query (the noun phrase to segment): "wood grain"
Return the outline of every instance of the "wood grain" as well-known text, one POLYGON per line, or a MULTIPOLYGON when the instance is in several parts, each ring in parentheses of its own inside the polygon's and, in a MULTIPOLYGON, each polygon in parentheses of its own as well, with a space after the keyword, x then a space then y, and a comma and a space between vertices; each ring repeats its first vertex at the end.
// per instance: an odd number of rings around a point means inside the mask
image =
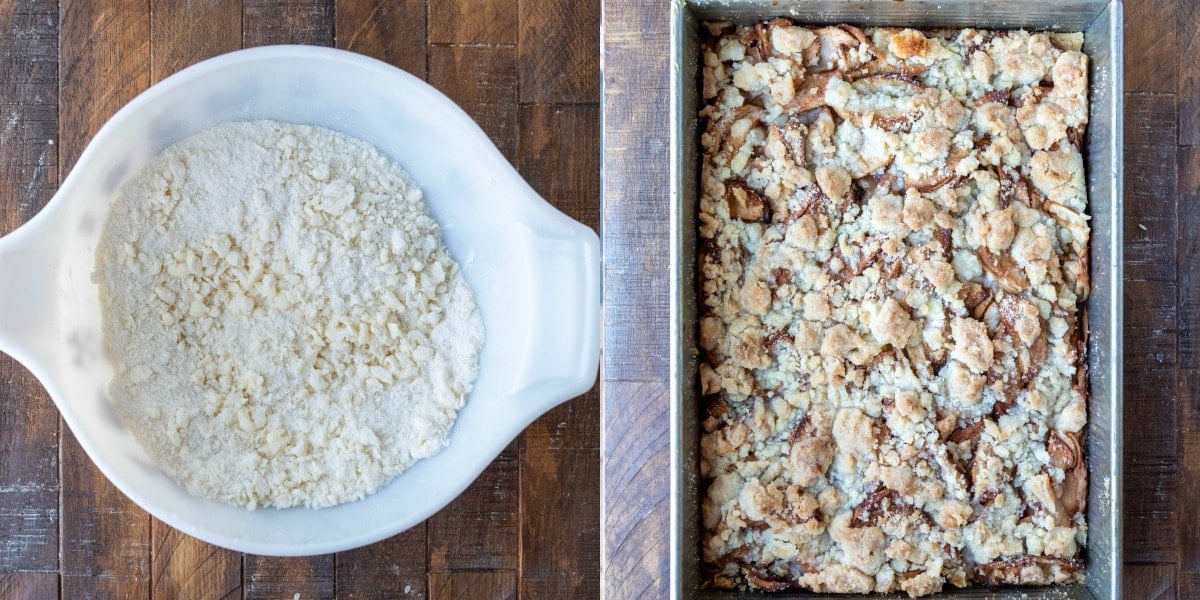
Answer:
POLYGON ((334 30, 333 2, 319 0, 242 0, 242 44, 246 48, 271 44, 307 44, 325 46, 333 46, 334 30))
POLYGON ((331 554, 312 557, 292 558, 267 557, 254 555, 243 555, 243 583, 245 600, 292 598, 298 593, 302 599, 321 598, 332 598, 335 592, 335 556, 331 554))
POLYGON ((59 597, 59 578, 57 573, 36 573, 28 572, 12 573, 0 572, 0 598, 16 600, 41 600, 59 597))
POLYGON ((516 574, 509 572, 472 572, 450 573, 432 572, 429 577, 430 583, 430 600, 453 600, 468 599, 509 600, 517 598, 516 591, 516 574))
POLYGON ((64 427, 62 446, 62 555, 61 559, 62 593, 64 598, 142 598, 150 595, 150 517, 122 494, 99 472, 75 439, 64 427))
POLYGON ((519 42, 520 76, 520 98, 522 103, 593 103, 599 100, 599 38, 593 30, 599 11, 599 0, 521 0, 519 4, 521 28, 519 42))
MULTIPOLYGON (((57 123, 58 113, 58 69, 57 8, 55 2, 41 1, 25 3, 0 2, 0 149, 0 235, 13 230, 33 216, 51 198, 58 181, 57 123)), ((0 574, 18 571, 55 571, 58 567, 58 414, 36 379, 11 358, 0 353, 0 574)), ((39 576, 25 576, 0 584, 0 597, 6 597, 4 585, 19 591, 39 580, 39 576)))
POLYGON ((405 532, 371 546, 337 554, 336 562, 336 590, 339 597, 354 600, 382 600, 394 598, 428 598, 427 525, 423 523, 405 532))
MULTIPOLYGON (((429 45, 516 47, 491 61, 517 66, 472 110, 483 119, 505 102, 508 110, 488 132, 511 145, 507 153, 552 201, 588 178, 574 161, 597 141, 584 116, 554 116, 555 107, 516 107, 518 102, 593 102, 599 79, 585 63, 596 56, 578 48, 597 39, 594 0, 580 4, 441 0, 400 2, 271 2, 218 0, 184 3, 109 2, 97 4, 63 0, 61 14, 55 2, 0 2, 0 221, 0 232, 10 231, 38 211, 100 123, 138 90, 193 61, 241 45, 290 42, 333 43, 387 60, 419 74, 436 61, 445 89, 477 85, 463 69, 475 64, 443 47, 441 59, 431 59, 429 45), (564 147, 577 142, 573 157, 557 157, 547 133, 557 127, 564 147), (556 157, 574 165, 554 175, 556 157), (238 25, 238 38, 228 35, 231 22, 238 25)), ((1130 241, 1127 354, 1140 362, 1128 369, 1129 436, 1133 467, 1128 485, 1130 561, 1162 561, 1129 566, 1129 597, 1193 597, 1200 592, 1195 514, 1180 508, 1197 505, 1198 393, 1195 335, 1197 309, 1196 256, 1196 145, 1200 136, 1195 22, 1197 7, 1189 2, 1128 1, 1127 90, 1159 95, 1131 101, 1129 141, 1141 140, 1130 160, 1127 235, 1130 241), (1175 196, 1173 226, 1162 215, 1175 196), (1174 297, 1174 324, 1162 314, 1174 297)), ((0 597, 55 597, 60 592, 56 573, 15 573, 57 568, 57 469, 63 468, 64 539, 85 548, 63 548, 63 597, 104 595, 165 596, 175 591, 213 597, 222 593, 221 583, 202 589, 197 581, 227 582, 227 576, 187 578, 185 564, 207 569, 200 543, 153 523, 122 499, 96 472, 72 440, 63 439, 63 461, 57 461, 57 424, 51 404, 25 371, 4 357, 0 367, 0 565, 0 597), (161 551, 147 564, 145 536, 161 551)), ((412 580, 414 596, 531 595, 585 587, 538 580, 559 567, 549 562, 586 545, 534 532, 551 522, 521 511, 517 524, 521 552, 516 571, 430 573, 420 528, 366 549, 312 562, 246 558, 252 569, 247 594, 290 596, 287 578, 308 573, 309 592, 387 596, 405 589, 390 584, 412 580)), ((653 275, 662 263, 644 250, 661 244, 654 219, 661 218, 666 134, 652 107, 637 108, 633 90, 661 91, 666 82, 664 63, 613 78, 608 105, 616 132, 648 129, 659 142, 631 149, 610 141, 611 164, 605 192, 606 254, 637 256, 606 265, 606 308, 631 312, 633 303, 665 305, 666 281, 653 275)), ((629 354, 606 356, 604 411, 616 419, 620 401, 649 402, 666 395, 655 387, 665 372, 666 352, 652 337, 666 328, 665 312, 646 311, 633 323, 608 324, 607 340, 633 348, 629 354)), ((516 485, 523 509, 557 509, 543 478, 583 449, 585 397, 547 416, 518 444, 516 485)), ((606 521, 629 535, 605 536, 605 554, 629 561, 605 570, 606 590, 634 594, 654 589, 653 566, 634 566, 637 544, 664 525, 651 498, 630 494, 605 499, 605 509, 632 506, 649 512, 606 521), (652 587, 639 587, 623 577, 626 565, 633 578, 652 587)), ((615 1, 605 4, 606 40, 627 65, 640 47, 664 57, 665 9, 615 1)), ((651 465, 629 473, 606 460, 605 477, 653 484, 656 439, 636 439, 636 423, 610 433, 630 445, 622 456, 651 465)), ((587 555, 572 558, 572 565, 586 565, 587 555)), ((486 501, 474 509, 494 511, 486 501)), ((473 90, 458 95, 472 101, 473 90)))
POLYGON ((1185 146, 1200 145, 1200 27, 1196 27, 1200 20, 1200 4, 1193 2, 1177 2, 1177 22, 1185 25, 1177 26, 1179 53, 1173 58, 1177 61, 1179 74, 1176 89, 1176 96, 1179 108, 1179 144, 1185 146))
POLYGON ((599 229, 601 217, 596 209, 599 196, 599 139, 600 135, 599 112, 595 105, 522 105, 520 109, 520 153, 517 163, 518 170, 536 191, 557 208, 571 217, 592 228, 599 229), (563 132, 573 132, 569 137, 563 132))
POLYGON ((124 2, 116 0, 89 1, 81 0, 60 0, 59 39, 60 51, 59 85, 60 93, 59 118, 61 175, 65 176, 91 138, 105 121, 128 101, 150 85, 149 5, 147 0, 124 2))
POLYGON ((241 47, 242 0, 207 0, 203 2, 183 3, 173 0, 150 0, 151 10, 151 62, 150 73, 152 84, 186 67, 213 56, 237 50, 241 47))
POLYGON ((1176 230, 1175 113, 1172 99, 1157 95, 1128 95, 1126 99, 1126 226, 1126 299, 1137 309, 1126 311, 1125 338, 1138 341, 1135 347, 1128 348, 1125 356, 1125 496, 1138 499, 1125 513, 1124 559, 1131 562, 1160 562, 1169 560, 1176 552, 1179 541, 1177 524, 1179 480, 1178 442, 1178 407, 1173 388, 1160 383, 1175 380, 1177 330, 1175 241, 1176 230))
POLYGON ((521 544, 521 572, 520 595, 527 598, 593 598, 599 595, 599 546, 598 525, 600 517, 599 498, 592 489, 599 478, 598 392, 592 391, 555 409, 537 421, 525 432, 521 456, 522 477, 521 544))
POLYGON ((1176 25, 1179 17, 1180 9, 1186 2, 1151 0, 1125 0, 1126 25, 1125 32, 1125 57, 1124 64, 1126 92, 1175 92, 1178 79, 1178 71, 1175 67, 1180 47, 1176 25), (1147 65, 1161 65, 1168 68, 1146 68, 1147 65))
POLYGON ((56 571, 58 567, 59 538, 58 499, 59 493, 57 413, 48 397, 34 378, 9 357, 0 354, 0 443, 0 572, 31 571, 56 571))
MULTIPOLYGON (((1195 509, 1200 506, 1200 267, 1196 259, 1200 254, 1200 147, 1186 147, 1180 151, 1178 163, 1177 228, 1176 252, 1178 291, 1178 375, 1176 391, 1180 409, 1181 444, 1180 459, 1182 469, 1179 505, 1194 510, 1180 510, 1179 533, 1180 544, 1178 559, 1181 572, 1200 584, 1200 510, 1195 509)), ((1200 585, 1196 585, 1194 592, 1200 595, 1200 585)))
POLYGON ((1175 571, 1170 565, 1152 564, 1154 565, 1130 565, 1125 568, 1125 576, 1122 587, 1123 596, 1131 599, 1146 600, 1166 600, 1178 597, 1175 582, 1175 571))
POLYGON ((511 94, 517 84, 516 50, 511 47, 456 46, 436 46, 429 48, 429 82, 456 102, 476 121, 510 162, 515 159, 517 134, 517 101, 511 94))
POLYGON ((517 448, 515 442, 502 452, 474 483, 459 497, 428 520, 429 572, 434 573, 477 571, 515 571, 519 566, 518 521, 517 514, 519 495, 517 448))
POLYGON ((7 233, 32 217, 52 196, 58 182, 57 114, 58 110, 58 65, 57 6, 55 2, 41 0, 32 2, 0 2, 0 148, 5 149, 0 155, 0 208, 0 234, 7 233))
POLYGON ((401 68, 422 79, 426 77, 426 53, 427 21, 425 0, 338 0, 335 11, 336 23, 336 47, 364 54, 401 68))
MULTIPOLYGON (((63 0, 60 4, 59 29, 60 61, 60 161, 63 175, 73 164, 93 134, 114 112, 149 85, 150 64, 149 3, 141 2, 63 0)), ((68 598, 112 597, 145 597, 149 595, 150 517, 118 491, 97 469, 70 433, 63 427, 61 450, 61 593, 68 598)))
POLYGON ((605 379, 602 394, 602 412, 619 406, 627 409, 620 419, 601 416, 606 427, 602 444, 603 492, 601 522, 601 596, 605 598, 666 598, 668 594, 669 527, 669 429, 663 425, 669 422, 669 390, 664 382, 624 382, 605 379))
POLYGON ((1191 599, 1200 598, 1200 575, 1191 571, 1186 571, 1179 573, 1179 579, 1176 580, 1177 590, 1177 597, 1182 598, 1191 599))
POLYGON ((187 535, 156 519, 152 519, 151 538, 151 582, 150 597, 165 598, 186 598, 196 600, 222 600, 241 597, 243 593, 242 584, 242 559, 240 554, 214 546, 187 535))
POLYGON ((429 44, 486 45, 516 46, 518 33, 518 13, 516 0, 427 0, 429 19, 429 44))

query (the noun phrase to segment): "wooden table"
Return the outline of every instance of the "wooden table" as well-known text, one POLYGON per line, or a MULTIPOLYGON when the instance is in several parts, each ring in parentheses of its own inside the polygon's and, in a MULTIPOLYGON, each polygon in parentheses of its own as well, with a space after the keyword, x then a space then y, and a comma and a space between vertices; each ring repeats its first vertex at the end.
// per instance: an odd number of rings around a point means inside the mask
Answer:
MULTIPOLYGON (((1125 595, 1130 598, 1200 598, 1200 78, 1200 5, 1191 0, 1125 0, 1125 122, 1125 364, 1124 527, 1125 595)), ((669 521, 668 440, 668 157, 666 107, 643 102, 645 89, 665 98, 668 82, 668 3, 611 0, 603 6, 605 157, 602 188, 605 256, 605 352, 602 390, 604 501, 602 508, 602 586, 605 598, 662 598, 666 593, 669 521), (658 143, 633 144, 641 139, 662 140, 658 143)))
MULTIPOLYGON (((121 106, 155 82, 204 58, 245 47, 286 42, 335 46, 382 59, 426 79, 465 107, 538 191, 573 217, 595 228, 599 222, 598 2, 594 0, 326 0, 208 0, 184 3, 173 0, 24 0, 0 3, 0 235, 31 218, 49 200, 93 134, 121 106)), ((389 540, 355 551, 301 559, 278 559, 232 553, 179 533, 140 510, 101 476, 64 425, 42 387, 19 364, 0 354, 0 598, 293 598, 298 592, 302 598, 586 598, 598 595, 599 447, 598 395, 594 391, 547 414, 513 442, 463 496, 426 522, 389 540)), ((20 293, 1 282, 0 294, 20 293)))

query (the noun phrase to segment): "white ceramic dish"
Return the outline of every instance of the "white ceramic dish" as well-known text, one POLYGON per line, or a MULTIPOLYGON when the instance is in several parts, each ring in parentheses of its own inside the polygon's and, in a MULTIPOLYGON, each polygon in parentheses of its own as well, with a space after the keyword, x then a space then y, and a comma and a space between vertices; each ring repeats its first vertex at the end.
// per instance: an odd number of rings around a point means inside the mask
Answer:
POLYGON ((552 407, 591 388, 596 378, 599 359, 600 258, 597 234, 546 204, 521 178, 462 109, 427 84, 382 62, 344 51, 302 46, 274 46, 235 52, 199 63, 153 86, 118 112, 95 136, 52 201, 27 224, 0 240, 0 349, 24 364, 45 386, 80 443, 101 470, 123 493, 161 520, 195 537, 235 550, 268 555, 307 555, 338 551, 372 543, 419 523, 457 497, 525 426, 552 407), (448 448, 413 466, 380 491, 360 501, 326 509, 246 510, 192 496, 158 470, 119 420, 106 390, 112 373, 102 347, 97 288, 90 280, 94 251, 109 204, 126 177, 168 145, 219 122, 267 119, 324 126, 370 142, 402 165, 423 190, 448 245, 475 292, 487 331, 475 389, 460 412, 448 448))

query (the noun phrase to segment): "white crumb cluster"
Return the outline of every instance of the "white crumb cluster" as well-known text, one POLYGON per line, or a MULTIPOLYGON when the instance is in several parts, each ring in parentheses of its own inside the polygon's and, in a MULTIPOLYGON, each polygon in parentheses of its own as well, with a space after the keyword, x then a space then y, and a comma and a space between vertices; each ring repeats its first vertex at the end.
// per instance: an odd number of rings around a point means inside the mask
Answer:
POLYGON ((716 24, 703 54, 703 160, 699 220, 701 388, 705 408, 699 473, 708 484, 701 508, 709 586, 721 588, 857 593, 901 591, 919 597, 952 585, 1044 584, 1081 579, 1087 475, 1080 443, 1086 419, 1085 338, 1089 232, 1081 145, 1087 120, 1087 57, 1080 52, 1081 35, 963 30, 924 32, 900 28, 801 27, 781 19, 746 27, 716 24))
POLYGON ((484 329, 471 290, 444 245, 420 191, 399 166, 364 142, 323 128, 265 121, 220 124, 169 147, 130 179, 111 208, 98 248, 94 278, 99 283, 105 341, 116 371, 109 389, 122 418, 146 451, 166 473, 195 494, 246 507, 326 507, 370 495, 416 461, 443 448, 476 375, 484 329))

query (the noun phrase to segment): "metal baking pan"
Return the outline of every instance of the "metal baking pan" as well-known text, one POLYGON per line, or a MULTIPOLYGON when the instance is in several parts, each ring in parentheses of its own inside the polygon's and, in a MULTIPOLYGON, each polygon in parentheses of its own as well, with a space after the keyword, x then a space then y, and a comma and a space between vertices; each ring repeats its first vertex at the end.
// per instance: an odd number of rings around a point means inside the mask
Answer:
MULTIPOLYGON (((671 399, 672 482, 670 587, 672 598, 761 598, 765 595, 701 590, 698 441, 700 430, 697 373, 696 217, 698 197, 699 21, 730 20, 745 23, 782 15, 802 24, 832 24, 845 22, 862 26, 961 27, 1071 31, 1084 31, 1084 51, 1090 58, 1090 121, 1084 141, 1092 232, 1090 253, 1093 290, 1087 304, 1090 320, 1088 347, 1090 386, 1086 449, 1089 474, 1085 584, 1039 588, 947 588, 939 597, 968 598, 1116 598, 1120 597, 1122 410, 1122 289, 1123 149, 1122 0, 1016 1, 977 0, 938 1, 920 0, 675 0, 671 8, 671 205, 671 399)), ((815 597, 805 592, 774 597, 815 597)))

